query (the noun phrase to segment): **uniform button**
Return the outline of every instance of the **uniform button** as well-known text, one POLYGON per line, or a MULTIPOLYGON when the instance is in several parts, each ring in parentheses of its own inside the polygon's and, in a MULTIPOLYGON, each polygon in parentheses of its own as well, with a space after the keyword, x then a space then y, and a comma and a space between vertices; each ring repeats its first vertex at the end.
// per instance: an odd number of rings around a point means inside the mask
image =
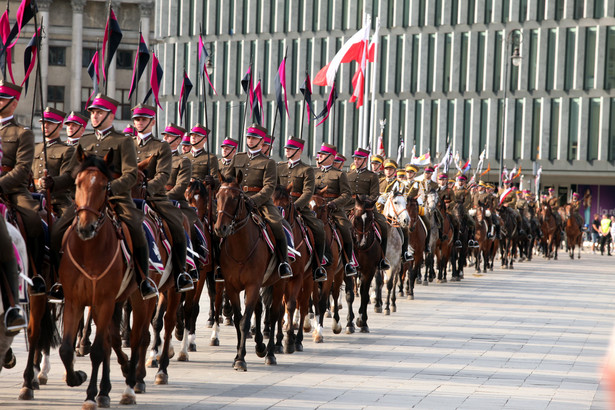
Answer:
POLYGON ((97 147, 101 145, 99 144, 98 142, 96 145, 97 147))

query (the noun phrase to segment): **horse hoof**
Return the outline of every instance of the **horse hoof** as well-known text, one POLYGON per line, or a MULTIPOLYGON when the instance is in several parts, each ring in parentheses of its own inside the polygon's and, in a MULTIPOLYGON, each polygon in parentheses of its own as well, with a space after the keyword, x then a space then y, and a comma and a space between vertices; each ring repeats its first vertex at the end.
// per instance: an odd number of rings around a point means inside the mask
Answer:
POLYGON ((391 310, 393 313, 397 312, 397 310, 396 306, 392 306, 391 309, 391 310))
MULTIPOLYGON (((120 400, 120 404, 123 405, 134 405, 138 403, 136 403, 136 399, 135 397, 128 394, 123 394, 120 400)), ((135 386, 135 392, 137 392, 135 386)))
POLYGON ((234 370, 239 371, 247 371, 247 365, 245 361, 240 360, 236 360, 233 366, 234 370))
POLYGON ((268 330, 264 330, 262 333, 264 338, 265 338, 269 339, 270 337, 270 331, 268 330))
POLYGON ((188 351, 191 352, 195 352, 197 351, 196 344, 194 343, 190 343, 188 347, 188 351))
POLYGON ((363 333, 370 333, 369 329, 367 325, 365 325, 361 327, 360 332, 363 333))
POLYGON ((217 338, 210 340, 210 344, 208 345, 213 346, 219 346, 220 344, 219 339, 217 338))
POLYGON ((417 284, 421 284, 422 282, 422 280, 418 278, 415 280, 416 285, 417 284))
POLYGON ((155 384, 158 385, 167 385, 168 383, 168 375, 165 373, 161 371, 160 371, 156 374, 155 379, 155 384))
POLYGON ((214 323, 214 320, 213 319, 209 319, 207 322, 206 326, 208 327, 206 328, 212 328, 214 323))
POLYGON ((312 331, 312 326, 309 320, 307 321, 305 321, 303 327, 303 331, 306 333, 308 333, 312 331))
POLYGON ((43 374, 40 374, 37 376, 39 385, 46 385, 48 380, 48 378, 47 376, 43 374))
POLYGON ((327 310, 324 315, 325 318, 331 318, 332 316, 330 311, 328 310, 327 310))
POLYGON ((356 326, 360 327, 363 326, 363 322, 361 317, 357 317, 356 320, 356 326))
POLYGON ((225 318, 224 321, 224 325, 229 326, 233 326, 234 324, 231 318, 225 318))
POLYGON ((150 359, 147 360, 146 365, 147 367, 152 368, 158 368, 158 361, 159 360, 150 358, 150 359))
POLYGON ((187 362, 189 361, 189 357, 187 353, 183 352, 180 352, 178 356, 177 362, 178 361, 183 362, 187 362))
POLYGON ((334 334, 340 334, 342 330, 342 328, 341 324, 337 323, 337 325, 332 327, 332 330, 334 334))
POLYGON ((441 281, 441 283, 447 283, 448 281, 446 277, 444 277, 441 281))
POLYGON ((167 354, 168 352, 168 358, 171 359, 174 357, 175 353, 174 349, 172 345, 170 345, 167 354))
MULTIPOLYGON (((146 393, 146 384, 142 382, 137 382, 135 385, 134 389, 135 393, 140 394, 146 393)), ((131 403, 125 403, 127 404, 131 404, 131 403)), ((132 404, 136 404, 137 403, 133 403, 132 404)), ((124 404, 123 402, 122 404, 124 404)))
POLYGON ((97 402, 98 407, 103 408, 109 408, 110 406, 110 398, 107 396, 97 396, 96 402, 97 402))
POLYGON ((31 389, 27 387, 23 387, 20 391, 19 397, 18 395, 19 400, 33 400, 34 398, 34 396, 33 389, 31 389))
POLYGON ((283 348, 281 345, 275 345, 274 349, 274 353, 279 354, 280 354, 284 353, 283 348))
POLYGON ((382 311, 382 307, 376 307, 375 305, 374 310, 374 312, 377 313, 382 313, 383 309, 382 311))
POLYGON ((185 331, 178 329, 176 326, 174 333, 175 337, 178 341, 182 341, 183 340, 184 332, 185 331))
POLYGON ((324 339, 322 335, 321 335, 316 331, 314 331, 313 334, 313 339, 314 343, 323 343, 324 339))
POLYGON ((293 354, 296 350, 295 344, 293 343, 285 343, 284 348, 284 353, 287 354, 293 354))
POLYGON ((267 352, 267 348, 265 344, 264 343, 260 343, 255 346, 255 351, 258 357, 261 358, 265 357, 267 352))
POLYGON ((430 283, 426 280, 422 282, 423 286, 428 286, 429 284, 430 283))
POLYGON ((404 292, 400 291, 401 292, 398 292, 397 296, 400 297, 404 297, 404 292))
POLYGON ((414 296, 415 295, 411 294, 409 295, 408 295, 407 299, 410 300, 414 300, 414 296))
POLYGON ((97 408, 97 403, 91 400, 87 400, 83 403, 82 408, 82 410, 96 410, 97 408))
POLYGON ((33 379, 32 382, 32 386, 33 390, 40 390, 40 385, 37 379, 33 379))
POLYGON ((266 365, 277 365, 277 361, 275 357, 275 356, 270 355, 272 356, 267 356, 265 362, 266 365))
POLYGON ((384 315, 389 316, 391 313, 390 309, 385 309, 384 314, 384 315))
POLYGON ((436 283, 441 284, 439 283, 443 283, 444 282, 440 279, 438 279, 437 278, 436 283))
POLYGON ((91 344, 87 344, 85 345, 80 345, 79 348, 78 352, 80 356, 85 356, 89 354, 91 350, 91 344))
POLYGON ((130 341, 128 339, 124 339, 123 341, 122 339, 122 347, 125 348, 130 348, 130 341))
POLYGON ((297 342, 299 343, 296 343, 295 347, 295 351, 298 352, 303 352, 303 346, 301 342, 297 342))

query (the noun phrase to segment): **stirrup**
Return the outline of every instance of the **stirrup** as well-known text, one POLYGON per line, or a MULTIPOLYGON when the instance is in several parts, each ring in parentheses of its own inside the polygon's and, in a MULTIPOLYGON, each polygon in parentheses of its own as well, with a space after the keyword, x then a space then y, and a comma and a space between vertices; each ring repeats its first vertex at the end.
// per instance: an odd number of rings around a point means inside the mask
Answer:
POLYGON ((379 269, 382 270, 386 270, 390 269, 390 265, 386 259, 387 258, 384 258, 380 260, 379 265, 379 269))
POLYGON ((143 300, 147 300, 154 297, 158 297, 159 296, 159 292, 157 287, 155 283, 150 277, 146 277, 145 280, 141 281, 140 285, 139 286, 139 290, 142 296, 143 300), (147 288, 147 286, 155 292, 145 293, 144 292, 144 288, 147 288))
POLYGON ((278 267, 278 273, 281 279, 289 278, 293 277, 292 269, 291 268, 288 262, 284 261, 285 262, 280 263, 278 267), (286 273, 283 273, 283 266, 286 266, 287 270, 286 273))
POLYGON ((52 285, 52 286, 49 291, 48 298, 49 303, 51 303, 60 304, 64 302, 64 295, 63 291, 62 284, 58 282, 57 282, 52 285))
POLYGON ((181 272, 178 276, 176 280, 176 287, 177 293, 183 293, 194 289, 194 285, 192 279, 188 273, 186 272, 181 272), (180 282, 182 279, 186 282, 185 284, 180 286, 180 282))
POLYGON ((9 307, 4 314, 4 319, 5 334, 8 336, 14 336, 18 334, 21 330, 27 328, 27 320, 25 319, 24 310, 18 305, 9 307), (8 326, 7 319, 9 315, 12 311, 16 311, 23 319, 24 317, 24 322, 13 326, 8 326))
POLYGON ((347 263, 345 266, 345 276, 347 277, 351 277, 357 275, 357 271, 355 267, 350 263, 347 263))
POLYGON ((319 266, 319 267, 315 269, 314 274, 313 280, 317 283, 319 282, 323 282, 327 281, 327 273, 325 269, 321 266, 319 266))
POLYGON ((224 278, 222 274, 220 266, 216 266, 216 267, 214 270, 214 282, 223 283, 224 283, 224 278))
POLYGON ((45 295, 46 291, 46 285, 45 281, 43 277, 39 275, 37 275, 32 278, 32 284, 30 287, 30 292, 31 296, 45 295), (37 286, 35 288, 35 283, 36 285, 38 281, 39 282, 37 286))
POLYGON ((404 261, 407 262, 414 260, 414 258, 413 254, 409 253, 410 252, 405 251, 403 255, 404 261))

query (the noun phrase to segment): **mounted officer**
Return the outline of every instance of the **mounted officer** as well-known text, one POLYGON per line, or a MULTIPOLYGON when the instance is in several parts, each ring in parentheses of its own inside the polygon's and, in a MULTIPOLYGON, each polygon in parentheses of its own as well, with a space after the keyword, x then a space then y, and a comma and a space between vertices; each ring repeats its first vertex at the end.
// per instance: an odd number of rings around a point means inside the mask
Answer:
POLYGON ((554 188, 550 187, 548 190, 548 196, 546 201, 550 207, 553 215, 555 218, 558 227, 561 231, 563 228, 563 222, 561 217, 558 211, 560 207, 560 201, 559 197, 555 193, 554 188))
POLYGON ((516 226, 518 227, 518 231, 520 235, 523 235, 521 216, 520 215, 516 208, 516 204, 517 198, 515 194, 515 189, 512 185, 512 181, 504 178, 503 182, 505 187, 501 190, 499 202, 500 207, 506 208, 512 214, 515 219, 516 226))
POLYGON ((346 161, 347 160, 345 156, 339 153, 335 156, 333 163, 333 167, 339 170, 342 170, 343 172, 343 168, 344 164, 346 161))
POLYGON ((221 172, 223 172, 230 164, 233 158, 237 153, 238 146, 239 142, 232 138, 228 137, 223 140, 221 146, 221 150, 222 156, 219 160, 219 164, 218 165, 221 172))
MULTIPOLYGON (((119 103, 109 97, 102 94, 98 94, 88 108, 90 112, 92 125, 96 132, 84 135, 78 143, 86 154, 103 157, 113 148, 113 155, 112 169, 120 175, 110 182, 110 189, 109 200, 117 215, 127 226, 131 236, 135 269, 135 277, 143 298, 148 299, 157 296, 157 289, 148 277, 149 263, 149 257, 148 246, 142 226, 143 213, 137 209, 130 195, 130 190, 137 182, 137 161, 135 145, 132 139, 117 132, 112 126, 119 103)), ((66 230, 74 220, 75 210, 72 206, 66 210, 62 216, 54 225, 51 232, 51 248, 53 254, 60 255, 62 239, 66 230)), ((52 193, 57 190, 62 190, 73 186, 77 171, 80 165, 77 156, 73 156, 69 165, 69 171, 56 180, 47 177, 43 178, 42 188, 51 189, 52 193)), ((60 291, 54 296, 58 298, 64 298, 60 291)), ((60 266, 57 260, 55 266, 60 266)))
POLYGON ((580 194, 576 193, 572 193, 572 199, 570 204, 571 206, 570 210, 571 216, 576 218, 580 228, 582 229, 584 223, 583 219, 580 214, 580 209, 582 204, 580 194))
POLYGON ((468 231, 468 238, 469 236, 468 245, 470 247, 477 247, 478 243, 474 240, 475 224, 474 219, 469 217, 468 213, 472 206, 471 194, 466 185, 467 181, 467 175, 461 174, 457 176, 457 185, 455 191, 456 202, 461 204, 462 218, 460 222, 466 224, 468 231))
POLYGON ((333 163, 334 159, 337 154, 337 149, 334 145, 323 143, 317 154, 317 161, 318 167, 315 171, 315 175, 316 187, 328 187, 324 195, 330 214, 336 225, 341 235, 343 244, 345 261, 345 272, 346 276, 353 276, 358 272, 351 262, 353 251, 353 241, 351 233, 352 226, 345 212, 345 208, 351 200, 350 188, 346 174, 340 170, 333 167, 333 163))
POLYGON ((286 187, 292 183, 292 188, 290 195, 294 203, 296 209, 301 215, 305 224, 312 230, 314 241, 314 248, 316 255, 316 268, 313 272, 313 277, 315 282, 327 281, 327 274, 321 265, 323 259, 325 248, 325 236, 324 225, 322 221, 316 217, 309 207, 310 202, 315 189, 315 182, 314 169, 302 161, 301 157, 305 144, 304 140, 291 136, 288 140, 285 146, 285 155, 288 161, 282 161, 277 164, 277 175, 279 184, 286 187))
POLYGON ((87 126, 89 119, 85 116, 79 113, 72 111, 68 116, 64 122, 66 127, 66 131, 67 139, 66 144, 72 146, 76 146, 83 135, 87 126))
MULTIPOLYGON (((355 198, 360 195, 366 195, 371 201, 377 201, 380 195, 378 174, 368 170, 367 163, 369 156, 369 151, 362 148, 357 148, 353 155, 355 169, 348 173, 347 177, 350 187, 352 197, 355 198)), ((386 256, 389 231, 389 225, 379 209, 374 212, 374 220, 378 225, 381 236, 382 257, 379 263, 379 269, 383 270, 390 269, 390 267, 386 260, 386 256)), ((348 209, 354 208, 354 203, 351 200, 348 209)))
MULTIPOLYGON (((438 184, 432 180, 434 169, 432 165, 427 165, 424 170, 424 172, 421 176, 414 178, 409 190, 408 197, 411 198, 416 199, 419 204, 423 206, 425 195, 430 192, 436 192, 438 188, 438 184)), ((441 225, 442 221, 438 218, 442 216, 436 211, 434 217, 439 239, 442 240, 442 227, 441 225)), ((429 233, 432 227, 429 219, 425 217, 421 217, 429 233)), ((426 244, 426 252, 430 253, 432 251, 429 247, 429 243, 426 244)))
POLYGON ((371 171, 377 174, 381 181, 384 177, 384 158, 380 155, 373 155, 371 158, 371 171))
MULTIPOLYGON (((453 226, 454 238, 454 245, 457 247, 461 247, 462 245, 458 238, 460 223, 458 219, 452 214, 451 209, 456 201, 456 197, 455 193, 453 189, 448 187, 448 174, 444 172, 438 175, 438 192, 439 201, 445 204, 445 208, 453 226)), ((439 215, 443 218, 444 218, 444 215, 439 215)), ((440 212, 439 208, 437 212, 440 212)))
POLYGON ((243 177, 239 185, 246 195, 246 200, 251 208, 258 209, 263 217, 269 224, 276 241, 276 249, 280 263, 278 267, 280 278, 292 277, 292 271, 288 262, 288 246, 286 236, 282 225, 284 220, 277 208, 273 205, 272 196, 277 180, 276 162, 262 154, 263 139, 267 134, 267 130, 256 123, 247 128, 246 144, 249 152, 238 153, 232 160, 223 176, 237 178, 241 172, 243 177))

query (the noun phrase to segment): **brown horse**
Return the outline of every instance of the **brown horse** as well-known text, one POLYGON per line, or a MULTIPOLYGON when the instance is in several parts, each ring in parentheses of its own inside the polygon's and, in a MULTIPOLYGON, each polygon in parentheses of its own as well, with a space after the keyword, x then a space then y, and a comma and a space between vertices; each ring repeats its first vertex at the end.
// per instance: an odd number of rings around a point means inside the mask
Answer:
MULTIPOLYGON (((343 248, 336 238, 341 238, 327 206, 327 202, 324 196, 327 190, 327 186, 314 193, 310 206, 317 216, 324 224, 325 234, 325 246, 331 250, 332 260, 327 268, 327 280, 318 284, 315 288, 319 295, 314 300, 316 320, 313 333, 313 338, 316 343, 323 343, 323 337, 322 333, 325 314, 329 306, 330 294, 333 298, 333 316, 332 329, 333 333, 338 334, 341 332, 342 328, 340 324, 339 307, 338 303, 341 285, 344 281, 344 275, 342 257, 343 248)), ((346 333, 354 333, 354 324, 347 327, 346 333)))
POLYGON ((542 239, 542 243, 544 252, 544 256, 548 259, 552 258, 557 259, 557 253, 560 240, 559 241, 560 231, 556 219, 548 203, 543 203, 541 211, 541 230, 543 234, 542 239))
MULTIPOLYGON (((297 351, 303 351, 303 328, 305 319, 309 312, 310 297, 313 293, 314 285, 312 272, 314 256, 310 251, 306 242, 304 232, 308 235, 310 243, 315 244, 310 230, 304 224, 291 199, 290 192, 292 187, 277 186, 273 196, 274 205, 283 208, 284 216, 292 229, 295 248, 301 255, 296 258, 295 262, 291 264, 294 276, 286 281, 279 281, 284 287, 284 298, 287 318, 286 327, 286 340, 284 344, 284 353, 290 353, 297 351), (293 322, 298 303, 300 314, 296 336, 293 322)), ((283 333, 278 328, 278 344, 280 344, 283 333)))
POLYGON ((581 256, 582 238, 582 233, 577 216, 572 210, 572 204, 567 204, 565 208, 566 210, 566 216, 565 229, 567 242, 567 246, 569 254, 571 259, 574 259, 574 255, 575 247, 578 247, 578 260, 581 256))
POLYGON ((482 272, 486 273, 488 268, 493 269, 494 243, 494 239, 488 236, 490 229, 485 213, 487 211, 484 206, 478 206, 475 210, 476 212, 475 217, 475 239, 478 243, 478 247, 474 249, 475 255, 475 267, 477 275, 481 273, 481 261, 482 259, 483 267, 482 272))
MULTIPOLYGON (((362 333, 369 333, 367 309, 370 298, 369 292, 372 281, 378 269, 378 265, 382 254, 382 249, 379 241, 376 236, 374 214, 374 210, 375 200, 369 200, 367 196, 363 195, 357 195, 354 210, 354 215, 351 221, 353 228, 353 236, 359 268, 360 276, 360 294, 361 298, 359 312, 356 322, 362 333)), ((348 304, 348 323, 351 324, 354 317, 352 305, 354 298, 354 291, 352 285, 352 277, 346 280, 346 297, 348 304)))
POLYGON ((272 309, 269 346, 264 344, 260 326, 262 307, 259 294, 261 287, 269 288, 280 279, 276 271, 277 257, 271 253, 263 236, 262 228, 249 209, 243 192, 239 186, 244 175, 240 173, 237 179, 222 179, 217 198, 217 220, 214 226, 215 234, 221 238, 219 261, 227 292, 232 306, 237 337, 237 353, 232 364, 235 370, 248 370, 245 360, 246 350, 245 345, 250 333, 250 319, 255 312, 255 332, 256 352, 259 357, 267 356, 266 364, 275 364, 276 360, 274 351, 275 325, 277 323, 276 310, 272 309), (240 295, 241 290, 245 291, 245 308, 242 316, 240 295))
POLYGON ((60 354, 66 370, 66 381, 69 386, 79 386, 88 378, 84 371, 74 371, 74 342, 79 322, 86 305, 92 307, 94 321, 97 327, 95 339, 91 349, 92 372, 84 408, 109 407, 110 375, 110 349, 114 348, 126 379, 127 387, 122 397, 121 404, 135 404, 136 365, 140 355, 144 356, 149 337, 147 330, 148 320, 144 301, 139 293, 128 264, 122 255, 121 235, 128 235, 128 231, 124 224, 115 219, 108 200, 111 177, 108 167, 112 160, 113 149, 102 160, 94 156, 86 156, 79 146, 76 154, 82 164, 77 175, 75 199, 76 213, 74 221, 64 235, 62 247, 64 253, 59 270, 60 283, 65 284, 64 331, 60 354), (119 332, 119 325, 122 303, 130 297, 134 311, 131 339, 131 360, 122 352, 119 332), (101 364, 103 368, 99 393, 97 383, 98 370, 101 364))
POLYGON ((419 211, 419 204, 415 198, 408 198, 407 208, 409 216, 408 237, 409 246, 412 250, 414 259, 408 263, 410 264, 408 279, 409 283, 408 290, 410 299, 414 299, 414 284, 418 276, 420 279, 420 273, 424 260, 424 254, 428 233, 425 224, 420 220, 419 211))
POLYGON ((437 261, 438 268, 437 281, 439 283, 446 283, 447 281, 446 274, 447 276, 447 266, 453 256, 453 249, 454 231, 450 215, 447 212, 446 202, 442 201, 438 202, 439 209, 443 217, 442 228, 442 239, 438 239, 434 251, 437 261))

